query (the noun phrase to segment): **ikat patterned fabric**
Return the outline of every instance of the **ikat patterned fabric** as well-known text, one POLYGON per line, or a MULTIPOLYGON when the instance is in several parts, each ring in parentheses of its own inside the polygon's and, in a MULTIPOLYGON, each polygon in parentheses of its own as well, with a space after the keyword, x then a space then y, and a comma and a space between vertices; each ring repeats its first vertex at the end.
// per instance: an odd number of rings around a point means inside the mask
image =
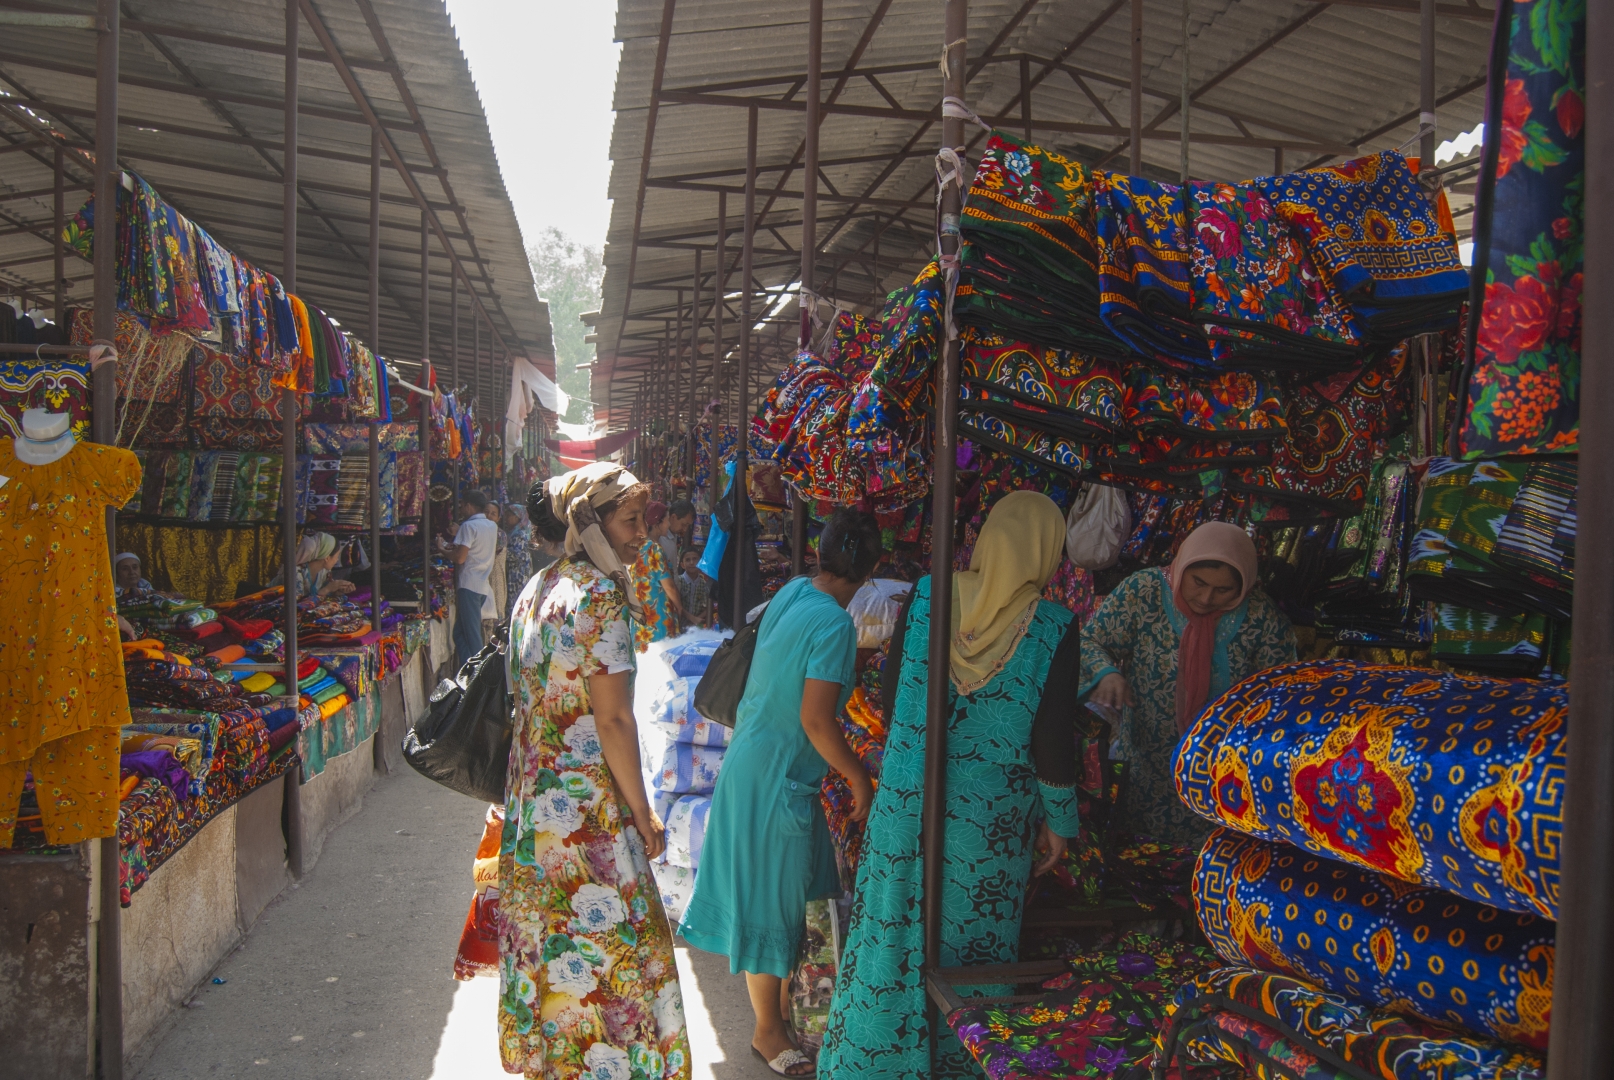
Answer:
POLYGON ((1413 883, 1440 889, 1509 911, 1556 919, 1568 692, 1563 684, 1466 676, 1430 670, 1334 660, 1288 664, 1239 683, 1209 706, 1185 738, 1174 761, 1177 791, 1191 810, 1231 828, 1413 883))
POLYGON ((1357 1001, 1544 1050, 1549 1030, 1556 924, 1538 915, 1502 911, 1435 888, 1411 886, 1396 878, 1347 866, 1294 847, 1220 829, 1204 845, 1196 869, 1193 895, 1201 927, 1215 951, 1226 961, 1300 978, 1357 1001))

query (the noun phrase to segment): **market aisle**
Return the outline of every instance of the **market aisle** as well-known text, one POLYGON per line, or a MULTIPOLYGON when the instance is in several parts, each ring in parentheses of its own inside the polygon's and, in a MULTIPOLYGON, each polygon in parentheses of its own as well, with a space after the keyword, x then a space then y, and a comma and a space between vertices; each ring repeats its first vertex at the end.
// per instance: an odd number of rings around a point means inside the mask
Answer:
MULTIPOLYGON (((205 985, 189 1008, 136 1063, 137 1080, 188 1080, 205 1077, 297 1078, 384 1077, 388 1080, 493 1080, 504 1077, 496 1050, 496 980, 455 983, 449 971, 470 895, 470 860, 486 808, 405 770, 378 780, 358 814, 331 834, 316 869, 266 909, 246 941, 213 973, 225 982, 205 985)), ((749 1052, 751 1013, 741 977, 728 975, 725 960, 678 948, 697 1080, 765 1080, 772 1076, 749 1052)))

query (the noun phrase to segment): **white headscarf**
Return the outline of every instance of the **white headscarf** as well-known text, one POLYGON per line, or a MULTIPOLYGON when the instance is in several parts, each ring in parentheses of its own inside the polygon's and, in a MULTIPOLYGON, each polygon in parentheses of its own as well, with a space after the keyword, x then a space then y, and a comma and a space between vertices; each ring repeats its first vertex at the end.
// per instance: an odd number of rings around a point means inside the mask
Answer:
POLYGON ((545 481, 545 490, 556 516, 568 524, 564 550, 570 556, 584 550, 597 569, 611 578, 621 587, 633 617, 642 622, 644 618, 643 610, 628 579, 627 571, 601 529, 596 508, 613 500, 639 483, 631 472, 612 462, 596 462, 545 481))

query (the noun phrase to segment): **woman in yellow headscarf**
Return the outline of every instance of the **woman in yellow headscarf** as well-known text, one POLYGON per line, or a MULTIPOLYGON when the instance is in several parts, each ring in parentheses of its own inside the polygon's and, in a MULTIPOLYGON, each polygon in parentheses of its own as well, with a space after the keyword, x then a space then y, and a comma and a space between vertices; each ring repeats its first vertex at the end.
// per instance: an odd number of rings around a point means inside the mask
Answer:
MULTIPOLYGON (((952 604, 943 913, 941 961, 947 966, 1016 962, 1027 879, 1052 867, 1078 828, 1075 793, 1074 684, 1080 653, 1079 630, 1069 610, 1038 598, 1063 556, 1064 520, 1056 505, 1043 494, 1021 490, 1007 495, 992 508, 973 551, 969 571, 955 574, 952 604)), ((931 579, 921 579, 893 637, 885 678, 889 737, 859 865, 853 911, 817 1073, 832 1080, 873 1080, 896 1076, 970 1077, 976 1068, 958 1040, 944 1025, 936 1034, 934 1060, 921 973, 923 962, 920 843, 931 579)))

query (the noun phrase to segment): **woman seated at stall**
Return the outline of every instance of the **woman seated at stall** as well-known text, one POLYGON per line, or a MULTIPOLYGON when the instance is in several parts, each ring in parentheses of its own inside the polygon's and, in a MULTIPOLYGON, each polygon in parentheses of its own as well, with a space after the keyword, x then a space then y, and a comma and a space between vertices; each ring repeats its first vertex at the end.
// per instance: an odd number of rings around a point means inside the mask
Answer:
POLYGON ((1128 576, 1103 601, 1088 626, 1082 646, 1081 693, 1115 714, 1130 710, 1119 731, 1120 756, 1130 764, 1119 817, 1139 833, 1196 849, 1215 826, 1190 810, 1178 796, 1172 774, 1177 745, 1207 703, 1253 673, 1296 659, 1296 645, 1291 624, 1259 586, 1255 545, 1243 530, 1226 522, 1206 522, 1187 536, 1169 567, 1144 569, 1128 576))
POLYGON ((118 599, 130 594, 154 592, 154 587, 151 582, 143 577, 141 558, 133 552, 123 552, 114 557, 114 594, 118 599))
MULTIPOLYGON (((1010 492, 991 509, 972 553, 969 570, 953 576, 950 648, 942 961, 947 966, 1016 962, 1027 881, 1052 868, 1077 832, 1074 715, 1080 632, 1069 610, 1038 597, 1063 558, 1064 520, 1057 506, 1040 492, 1010 492)), ((919 581, 893 635, 883 680, 889 732, 878 792, 868 822, 848 934, 819 1065, 819 1074, 839 1080, 870 1080, 901 1076, 970 1077, 978 1074, 965 1049, 944 1025, 936 1034, 934 1060, 921 971, 923 964, 921 829, 932 579, 919 581)))
POLYGON ((853 690, 857 634, 845 607, 874 570, 882 552, 879 526, 871 513, 841 509, 826 525, 821 537, 819 574, 788 582, 768 604, 760 618, 753 661, 739 706, 735 731, 716 782, 695 888, 679 931, 692 946, 729 957, 731 973, 744 972, 756 1021, 751 1046, 776 1074, 794 1078, 812 1074, 812 1062, 791 1042, 781 998, 782 981, 792 973, 804 929, 806 902, 840 892, 831 841, 818 794, 827 766, 846 776, 854 795, 853 819, 866 817, 874 789, 868 774, 846 742, 837 716, 853 690))

